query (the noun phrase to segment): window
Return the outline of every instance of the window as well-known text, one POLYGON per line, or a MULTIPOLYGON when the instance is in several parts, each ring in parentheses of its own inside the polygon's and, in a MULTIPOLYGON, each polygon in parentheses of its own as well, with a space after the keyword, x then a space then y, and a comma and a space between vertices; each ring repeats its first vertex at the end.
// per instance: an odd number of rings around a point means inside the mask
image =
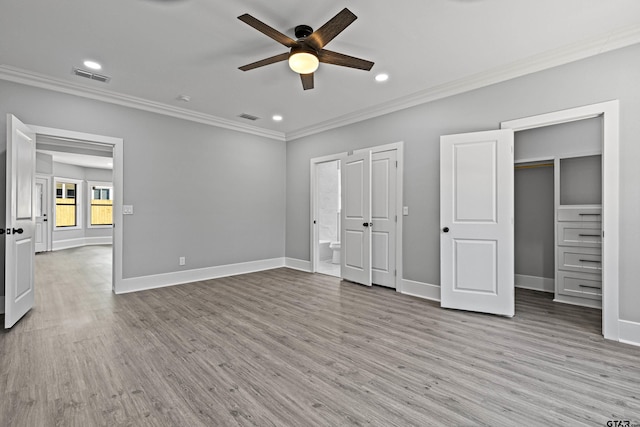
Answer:
POLYGON ((76 191, 77 184, 75 183, 62 181, 56 181, 56 210, 55 215, 56 221, 55 223, 56 227, 74 227, 78 225, 76 191))
POLYGON ((113 188, 112 183, 105 183, 89 182, 90 211, 89 214, 90 218, 89 227, 110 226, 113 224, 113 188))
POLYGON ((55 198, 54 223, 54 229, 62 230, 79 229, 82 227, 84 212, 83 204, 84 196, 82 192, 83 188, 83 181, 78 179, 55 177, 54 180, 55 198))

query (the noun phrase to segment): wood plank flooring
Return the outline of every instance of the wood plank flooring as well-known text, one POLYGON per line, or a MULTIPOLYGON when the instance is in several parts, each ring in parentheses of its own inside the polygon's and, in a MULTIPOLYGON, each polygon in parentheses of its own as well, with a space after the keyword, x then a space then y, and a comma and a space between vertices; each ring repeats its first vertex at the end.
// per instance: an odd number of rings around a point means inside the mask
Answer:
POLYGON ((441 309, 437 303, 409 297, 381 287, 367 288, 326 276, 281 269, 118 296, 110 293, 110 248, 95 246, 36 255, 36 307, 10 331, 0 333, 0 426, 366 426, 520 426, 581 425, 604 426, 610 419, 640 423, 640 348, 603 340, 600 334, 600 311, 554 303, 547 294, 517 289, 517 315, 513 319, 441 309))

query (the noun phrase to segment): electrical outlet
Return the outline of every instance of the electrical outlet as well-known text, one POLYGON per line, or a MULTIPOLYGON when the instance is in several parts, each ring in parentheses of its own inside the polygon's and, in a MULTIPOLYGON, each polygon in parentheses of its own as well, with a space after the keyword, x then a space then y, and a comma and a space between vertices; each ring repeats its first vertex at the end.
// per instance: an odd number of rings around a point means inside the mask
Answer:
POLYGON ((183 257, 179 257, 179 265, 182 266, 186 264, 186 257, 182 256, 183 257))

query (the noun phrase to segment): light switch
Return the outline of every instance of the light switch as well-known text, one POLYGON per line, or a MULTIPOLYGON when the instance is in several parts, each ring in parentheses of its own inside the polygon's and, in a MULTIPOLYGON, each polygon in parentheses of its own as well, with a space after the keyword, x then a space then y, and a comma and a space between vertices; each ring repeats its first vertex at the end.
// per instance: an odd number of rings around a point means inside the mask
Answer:
POLYGON ((125 215, 133 215, 133 205, 123 205, 122 210, 122 214, 125 215))
POLYGON ((404 206, 403 209, 403 214, 404 216, 408 216, 409 214, 409 210, 408 206, 404 206))

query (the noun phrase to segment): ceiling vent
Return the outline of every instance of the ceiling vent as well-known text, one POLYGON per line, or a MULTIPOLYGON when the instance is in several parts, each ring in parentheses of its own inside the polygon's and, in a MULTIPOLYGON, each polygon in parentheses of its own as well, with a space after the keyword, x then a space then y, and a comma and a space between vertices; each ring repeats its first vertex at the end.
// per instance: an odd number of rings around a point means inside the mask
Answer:
POLYGON ((247 120, 254 121, 258 120, 259 118, 259 117, 251 115, 246 113, 243 113, 239 115, 239 117, 247 120))
POLYGON ((73 73, 74 75, 82 77, 101 82, 105 83, 109 82, 111 78, 107 76, 95 73, 94 72, 78 68, 73 68, 73 73))

